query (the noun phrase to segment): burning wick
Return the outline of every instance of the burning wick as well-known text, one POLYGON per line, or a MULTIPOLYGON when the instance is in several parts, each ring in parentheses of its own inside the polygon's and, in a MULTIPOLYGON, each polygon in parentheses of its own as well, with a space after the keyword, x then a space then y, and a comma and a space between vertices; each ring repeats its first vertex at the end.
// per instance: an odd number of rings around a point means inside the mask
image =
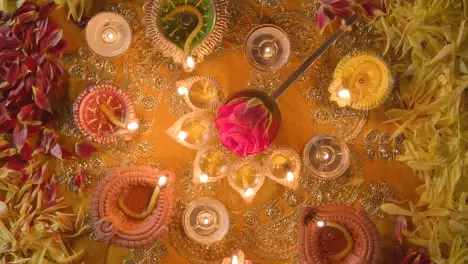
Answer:
POLYGON ((289 171, 286 173, 286 179, 290 182, 294 181, 295 176, 293 172, 289 171))
POLYGON ((188 89, 185 87, 182 86, 178 88, 177 91, 180 96, 182 96, 188 94, 188 89))
POLYGON ((325 226, 325 222, 321 220, 320 220, 318 221, 317 221, 316 225, 321 228, 325 226))
POLYGON ((193 57, 194 56, 188 55, 186 57, 185 63, 188 70, 193 70, 195 67, 195 61, 193 57))
POLYGON ((209 223, 209 219, 208 218, 204 218, 203 223, 205 224, 203 225, 208 225, 209 223))
POLYGON ((327 161, 325 160, 329 160, 330 156, 330 155, 327 151, 323 151, 321 154, 321 156, 322 160, 327 161))
POLYGON ((117 34, 115 30, 111 28, 106 28, 102 33, 102 37, 103 41, 107 43, 111 43, 116 41, 116 36, 117 34))
POLYGON ((351 96, 350 91, 348 89, 344 88, 344 89, 339 90, 337 94, 338 96, 339 97, 345 99, 349 99, 351 96))
POLYGON ((232 264, 239 264, 239 261, 237 256, 235 254, 232 259, 232 264))
POLYGON ((244 195, 247 197, 251 197, 254 193, 254 192, 252 188, 248 188, 247 190, 246 188, 244 195))
POLYGON ((187 132, 183 131, 179 131, 177 136, 179 140, 185 140, 187 138, 188 134, 187 132))
POLYGON ((158 185, 161 187, 165 186, 167 183, 167 177, 163 175, 163 176, 160 177, 158 181, 158 185))
POLYGON ((200 176, 200 182, 204 183, 208 182, 209 176, 207 174, 203 174, 201 175, 200 176))
POLYGON ((131 131, 134 131, 138 129, 139 128, 139 124, 136 122, 134 121, 127 124, 127 129, 131 131))

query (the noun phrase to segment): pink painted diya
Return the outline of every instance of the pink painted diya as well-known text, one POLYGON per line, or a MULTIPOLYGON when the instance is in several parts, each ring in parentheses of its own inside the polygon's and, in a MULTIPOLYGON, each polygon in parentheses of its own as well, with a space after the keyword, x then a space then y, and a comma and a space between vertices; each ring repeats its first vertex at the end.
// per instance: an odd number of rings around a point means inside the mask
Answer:
POLYGON ((380 236, 375 224, 371 221, 363 210, 341 205, 328 205, 319 207, 306 207, 302 209, 299 237, 298 241, 300 250, 301 263, 308 264, 327 264, 331 263, 350 264, 370 264, 379 263, 381 245, 380 236))
POLYGON ((121 89, 114 85, 106 83, 104 84, 95 84, 89 87, 78 96, 73 107, 74 122, 80 131, 87 139, 100 143, 111 143, 122 139, 126 140, 130 139, 130 133, 126 128, 122 128, 112 123, 100 108, 101 104, 111 111, 113 115, 123 123, 126 124, 132 121, 136 120, 135 110, 131 100, 121 89))
POLYGON ((91 210, 95 233, 100 240, 108 241, 118 246, 130 248, 143 247, 151 244, 154 240, 162 237, 168 232, 171 219, 175 212, 175 174, 167 171, 160 171, 159 169, 145 166, 134 166, 136 167, 120 168, 114 169, 111 174, 101 181, 95 190, 91 203, 91 210), (142 188, 153 189, 153 194, 149 202, 141 198, 142 188), (145 213, 140 213, 141 208, 136 210, 128 205, 133 203, 141 206, 143 203, 147 205, 146 209, 143 209, 145 213), (157 193, 156 203, 153 203, 153 195, 157 193), (134 194, 129 194, 133 191, 134 194))

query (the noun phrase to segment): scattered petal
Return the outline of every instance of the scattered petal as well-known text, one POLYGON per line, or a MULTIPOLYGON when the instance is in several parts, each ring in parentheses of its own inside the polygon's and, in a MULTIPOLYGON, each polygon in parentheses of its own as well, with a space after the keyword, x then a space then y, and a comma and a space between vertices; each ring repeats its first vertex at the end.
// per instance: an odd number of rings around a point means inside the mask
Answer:
POLYGON ((320 29, 322 29, 327 25, 328 25, 330 21, 330 17, 327 14, 326 10, 330 10, 322 6, 317 10, 316 18, 316 22, 320 29))
POLYGON ((58 145, 60 144, 55 144, 50 150, 50 154, 54 156, 59 159, 62 159, 62 150, 60 146, 58 145))
POLYGON ((86 158, 91 156, 93 153, 97 151, 97 148, 92 144, 84 141, 80 141, 80 142, 75 143, 75 149, 74 147, 75 153, 76 155, 86 158))
POLYGON ((34 98, 36 105, 40 108, 47 111, 51 112, 50 102, 49 99, 45 93, 40 89, 33 86, 33 90, 34 98))
POLYGON ((13 132, 13 141, 15 145, 18 150, 21 150, 26 141, 26 140, 28 133, 27 126, 17 124, 13 132))
POLYGON ((81 189, 83 186, 85 182, 85 177, 81 171, 80 171, 78 172, 77 172, 73 180, 73 182, 74 186, 78 189, 81 189))

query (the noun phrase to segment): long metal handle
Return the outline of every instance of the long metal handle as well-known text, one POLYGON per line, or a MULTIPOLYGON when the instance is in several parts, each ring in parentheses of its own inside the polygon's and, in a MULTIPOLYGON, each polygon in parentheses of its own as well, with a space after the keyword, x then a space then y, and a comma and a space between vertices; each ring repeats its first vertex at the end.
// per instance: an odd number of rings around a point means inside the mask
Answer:
MULTIPOLYGON (((327 39, 313 52, 311 56, 306 59, 301 66, 298 67, 278 89, 274 91, 271 96, 273 100, 277 100, 301 75, 314 63, 316 59, 320 57, 333 43, 345 33, 344 29, 340 28, 340 29, 336 31, 327 39)), ((349 26, 355 23, 359 15, 355 14, 349 18, 346 22, 346 26, 349 26)))

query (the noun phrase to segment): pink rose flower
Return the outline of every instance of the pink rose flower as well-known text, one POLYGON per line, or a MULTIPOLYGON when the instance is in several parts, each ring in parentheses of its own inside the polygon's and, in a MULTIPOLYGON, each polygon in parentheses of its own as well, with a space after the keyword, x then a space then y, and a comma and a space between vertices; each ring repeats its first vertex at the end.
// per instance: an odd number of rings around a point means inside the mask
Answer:
POLYGON ((215 122, 218 132, 220 141, 226 148, 242 157, 261 152, 266 150, 272 141, 271 134, 272 115, 266 106, 258 98, 238 98, 238 99, 219 108, 215 122))

